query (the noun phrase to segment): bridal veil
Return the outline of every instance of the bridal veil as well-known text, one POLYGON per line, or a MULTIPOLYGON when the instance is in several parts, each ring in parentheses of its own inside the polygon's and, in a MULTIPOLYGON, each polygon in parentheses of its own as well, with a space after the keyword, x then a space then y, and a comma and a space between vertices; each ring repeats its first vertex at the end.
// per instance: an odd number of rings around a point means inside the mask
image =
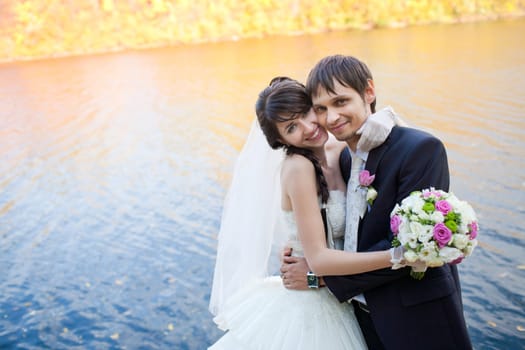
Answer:
POLYGON ((242 149, 236 162, 231 183, 224 201, 222 216, 218 238, 217 254, 209 309, 214 315, 218 315, 228 298, 241 288, 253 282, 270 275, 278 273, 280 252, 285 243, 287 237, 282 237, 285 231, 279 228, 279 219, 281 211, 281 200, 280 169, 284 154, 283 150, 275 150, 271 149, 257 121, 254 120, 248 137, 242 149))

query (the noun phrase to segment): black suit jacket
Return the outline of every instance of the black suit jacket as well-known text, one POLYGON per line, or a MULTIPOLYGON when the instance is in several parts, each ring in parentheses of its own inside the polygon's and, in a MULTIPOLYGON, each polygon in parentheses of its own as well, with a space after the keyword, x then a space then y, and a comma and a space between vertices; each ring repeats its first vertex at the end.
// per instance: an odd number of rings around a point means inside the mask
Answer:
MULTIPOLYGON (((398 270, 385 269, 361 274, 344 276, 324 276, 325 282, 334 295, 342 302, 364 292, 374 325, 386 349, 472 349, 464 318, 460 284, 456 265, 446 265, 442 267, 428 269, 423 280, 416 280, 409 276, 410 268, 405 268, 398 270)), ((376 176, 372 185, 379 194, 359 224, 357 251, 376 251, 390 248, 393 236, 390 227, 390 214, 396 203, 399 203, 413 191, 431 187, 445 191, 449 191, 449 172, 446 151, 441 141, 429 134, 418 130, 401 127, 394 127, 390 135, 382 145, 370 151, 366 164, 366 169, 376 176)), ((344 174, 348 175, 351 164, 350 153, 346 150, 342 153, 340 162, 344 174)))

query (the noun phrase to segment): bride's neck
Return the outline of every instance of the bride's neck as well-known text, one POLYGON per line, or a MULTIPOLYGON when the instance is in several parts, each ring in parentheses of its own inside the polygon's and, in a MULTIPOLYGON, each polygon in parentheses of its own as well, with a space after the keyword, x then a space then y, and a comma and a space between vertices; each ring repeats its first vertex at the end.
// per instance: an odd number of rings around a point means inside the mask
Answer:
POLYGON ((328 165, 327 157, 324 148, 322 149, 316 150, 315 149, 314 154, 318 160, 322 168, 326 168, 328 165))

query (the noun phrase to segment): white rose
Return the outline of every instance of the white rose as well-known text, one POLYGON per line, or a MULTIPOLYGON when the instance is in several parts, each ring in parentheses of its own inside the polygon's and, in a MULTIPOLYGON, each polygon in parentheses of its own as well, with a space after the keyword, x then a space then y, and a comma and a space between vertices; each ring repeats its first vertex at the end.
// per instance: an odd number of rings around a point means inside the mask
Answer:
POLYGON ((446 263, 451 262, 463 256, 463 253, 458 249, 450 247, 444 247, 439 251, 439 255, 446 263))
POLYGON ((425 212, 420 208, 422 207, 415 207, 417 208, 413 208, 412 211, 413 220, 418 220, 421 216, 425 214, 425 212))
POLYGON ((457 232, 462 234, 466 234, 469 230, 468 225, 473 221, 477 221, 475 213, 472 207, 465 201, 459 200, 456 196, 451 193, 447 200, 452 207, 452 211, 460 216, 461 220, 457 228, 457 232))
POLYGON ((474 240, 469 240, 468 244, 467 245, 463 251, 465 255, 465 257, 467 257, 471 255, 475 247, 477 246, 478 242, 476 239, 472 239, 474 240))
POLYGON ((409 223, 410 231, 413 233, 418 237, 423 234, 424 234, 425 230, 424 226, 418 222, 411 222, 409 223))
POLYGON ((444 217, 442 213, 436 210, 430 216, 430 220, 432 220, 435 224, 439 223, 443 223, 444 221, 444 217))
POLYGON ((434 242, 429 242, 425 244, 424 244, 422 249, 419 252, 419 254, 420 260, 424 261, 428 263, 437 259, 438 255, 437 251, 437 247, 434 242))
POLYGON ((408 231, 401 233, 401 230, 397 237, 400 242, 403 246, 409 246, 413 249, 415 249, 416 248, 418 244, 417 239, 417 235, 411 231, 409 229, 408 231))
POLYGON ((405 213, 409 211, 411 209, 406 205, 407 204, 402 202, 399 206, 399 210, 405 213))
POLYGON ((460 200, 453 194, 451 193, 446 199, 448 202, 452 207, 454 211, 460 211, 462 206, 462 204, 460 200))
POLYGON ((427 220, 431 220, 431 215, 426 212, 422 210, 417 213, 419 217, 419 221, 427 220))
POLYGON ((413 196, 409 196, 405 198, 404 198, 401 203, 401 206, 405 208, 409 208, 413 207, 413 203, 415 198, 417 197, 413 196))
POLYGON ((467 235, 463 234, 454 234, 452 238, 452 246, 456 248, 461 250, 465 248, 469 242, 469 238, 467 235))
POLYGON ((464 221, 460 221, 462 222, 457 226, 457 232, 460 234, 465 235, 469 232, 468 223, 464 221))
POLYGON ((378 194, 376 190, 372 187, 370 187, 367 192, 366 195, 366 199, 368 203, 369 203, 373 202, 376 198, 378 194))
POLYGON ((410 229, 409 222, 403 218, 401 223, 398 229, 399 229, 399 232, 398 237, 404 235, 405 235, 410 232, 410 229))
POLYGON ((415 262, 417 259, 418 261, 418 256, 414 251, 410 250, 409 250, 405 252, 404 255, 405 260, 410 263, 415 262))
POLYGON ((407 243, 412 249, 416 249, 418 246, 419 245, 417 237, 418 236, 413 233, 412 233, 408 235, 408 239, 407 243))
POLYGON ((468 233, 469 229, 468 225, 477 220, 475 213, 471 206, 466 202, 461 202, 461 206, 459 210, 457 211, 460 213, 461 217, 461 222, 459 226, 459 228, 460 232, 464 233, 468 233))
POLYGON ((416 211, 421 209, 421 208, 424 204, 425 203, 423 199, 417 196, 409 196, 402 201, 402 207, 403 207, 409 210, 416 211))
POLYGON ((472 207, 466 202, 462 202, 461 216, 463 222, 464 221, 470 223, 470 222, 477 221, 477 218, 475 213, 472 207))
POLYGON ((408 218, 410 222, 414 222, 419 221, 419 214, 415 212, 414 212, 410 214, 408 218))
POLYGON ((422 233, 419 236, 418 240, 422 243, 426 243, 430 241, 433 237, 433 226, 427 225, 425 225, 424 224, 422 233))

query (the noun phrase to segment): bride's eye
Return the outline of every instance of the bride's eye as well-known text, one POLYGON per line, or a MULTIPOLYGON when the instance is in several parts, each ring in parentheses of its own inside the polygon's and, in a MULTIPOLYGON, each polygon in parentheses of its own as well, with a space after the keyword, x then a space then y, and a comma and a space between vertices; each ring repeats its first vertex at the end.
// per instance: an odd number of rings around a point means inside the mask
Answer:
POLYGON ((287 128, 286 130, 288 134, 292 133, 296 128, 296 124, 294 123, 292 124, 290 124, 287 128))
POLYGON ((319 115, 325 112, 326 111, 326 107, 322 106, 314 106, 313 108, 316 115, 319 115))

